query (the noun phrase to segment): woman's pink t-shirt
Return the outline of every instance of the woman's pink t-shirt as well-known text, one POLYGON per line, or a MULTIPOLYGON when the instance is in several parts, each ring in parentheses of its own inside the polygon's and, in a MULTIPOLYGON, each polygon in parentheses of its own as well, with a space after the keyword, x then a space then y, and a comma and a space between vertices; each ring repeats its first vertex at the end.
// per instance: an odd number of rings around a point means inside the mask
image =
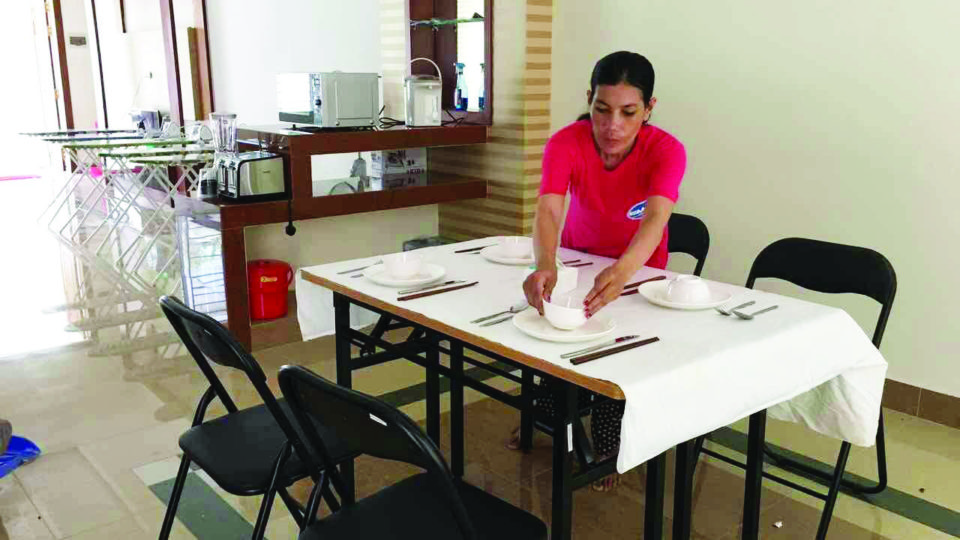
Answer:
MULTIPOLYGON (((561 246, 606 257, 619 258, 629 245, 646 213, 646 204, 650 196, 662 196, 676 202, 679 195, 679 188, 686 166, 685 148, 674 136, 654 126, 646 125, 641 128, 632 151, 614 170, 606 170, 593 140, 591 121, 583 120, 569 125, 552 136, 546 145, 540 194, 572 194, 561 241, 561 246)), ((665 229, 661 242, 646 263, 650 267, 665 268, 668 257, 668 237, 665 229)))

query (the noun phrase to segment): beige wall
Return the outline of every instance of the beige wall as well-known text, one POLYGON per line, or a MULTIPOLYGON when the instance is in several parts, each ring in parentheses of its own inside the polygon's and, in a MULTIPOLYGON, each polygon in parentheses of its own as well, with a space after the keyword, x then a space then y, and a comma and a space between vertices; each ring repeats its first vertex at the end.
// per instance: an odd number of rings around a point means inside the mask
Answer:
MULTIPOLYGON (((768 243, 784 236, 804 236, 871 247, 887 255, 899 274, 899 292, 882 350, 890 365, 889 378, 960 397, 960 364, 955 306, 960 300, 960 281, 954 276, 958 267, 960 160, 955 132, 960 122, 960 33, 956 32, 960 3, 944 0, 917 3, 816 0, 800 4, 779 2, 657 2, 634 0, 595 2, 558 0, 555 14, 551 128, 556 131, 585 109, 584 94, 593 62, 608 52, 626 48, 648 55, 657 70, 655 122, 685 142, 690 160, 678 210, 702 217, 712 232, 712 246, 704 274, 713 279, 742 283, 757 252, 768 243)), ((871 331, 876 315, 869 303, 835 298, 871 331)))
POLYGON ((295 266, 307 266, 401 251, 403 242, 414 237, 435 235, 437 230, 436 215, 436 205, 295 222, 297 233, 292 239, 284 233, 285 223, 246 228, 247 259, 270 258, 284 260, 295 266))

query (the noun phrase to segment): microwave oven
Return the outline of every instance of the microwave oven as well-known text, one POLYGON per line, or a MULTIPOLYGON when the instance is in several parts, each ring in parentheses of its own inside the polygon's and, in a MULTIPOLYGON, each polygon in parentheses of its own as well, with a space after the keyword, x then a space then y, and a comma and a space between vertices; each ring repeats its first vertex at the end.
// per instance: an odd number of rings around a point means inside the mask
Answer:
POLYGON ((319 73, 286 73, 277 75, 277 88, 279 120, 324 128, 369 128, 378 124, 380 107, 379 92, 379 76, 375 73, 348 73, 335 71, 319 73))

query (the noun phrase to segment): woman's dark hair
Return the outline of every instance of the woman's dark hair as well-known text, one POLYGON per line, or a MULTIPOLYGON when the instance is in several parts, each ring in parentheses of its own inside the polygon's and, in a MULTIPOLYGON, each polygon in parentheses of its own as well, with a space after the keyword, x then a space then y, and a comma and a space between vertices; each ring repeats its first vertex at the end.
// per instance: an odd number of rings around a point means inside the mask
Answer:
MULTIPOLYGON (((633 52, 625 51, 618 51, 605 56, 596 63, 591 76, 590 83, 591 92, 595 95, 598 85, 616 85, 622 83, 626 83, 639 89, 645 106, 649 106, 649 101, 653 94, 655 77, 653 66, 644 56, 633 52)), ((578 118, 578 120, 590 119, 589 113, 585 113, 578 118)))

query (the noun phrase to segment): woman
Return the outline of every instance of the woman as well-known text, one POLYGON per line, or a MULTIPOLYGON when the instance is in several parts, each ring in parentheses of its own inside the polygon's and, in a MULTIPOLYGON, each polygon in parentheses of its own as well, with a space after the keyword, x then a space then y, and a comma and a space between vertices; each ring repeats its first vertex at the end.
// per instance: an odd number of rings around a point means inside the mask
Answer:
MULTIPOLYGON (((604 57, 594 67, 587 96, 590 112, 553 135, 546 145, 534 233, 537 269, 523 284, 528 303, 543 314, 542 301, 549 298, 557 280, 556 261, 558 242, 564 247, 616 259, 615 263, 600 272, 584 302, 585 316, 590 317, 618 298, 629 279, 643 266, 665 269, 668 256, 666 227, 675 202, 686 165, 684 145, 668 133, 647 123, 657 100, 653 97, 654 69, 646 57, 622 50, 604 57), (570 203, 561 236, 560 231, 565 197, 569 191, 570 203)), ((601 458, 613 455, 619 445, 623 402, 611 402, 592 410, 591 426, 596 454, 601 458)), ((539 414, 551 416, 552 398, 549 390, 541 382, 535 402, 539 414)), ((612 489, 618 483, 618 476, 598 481, 594 488, 601 491, 612 489)), ((518 447, 516 432, 510 446, 518 447)))

